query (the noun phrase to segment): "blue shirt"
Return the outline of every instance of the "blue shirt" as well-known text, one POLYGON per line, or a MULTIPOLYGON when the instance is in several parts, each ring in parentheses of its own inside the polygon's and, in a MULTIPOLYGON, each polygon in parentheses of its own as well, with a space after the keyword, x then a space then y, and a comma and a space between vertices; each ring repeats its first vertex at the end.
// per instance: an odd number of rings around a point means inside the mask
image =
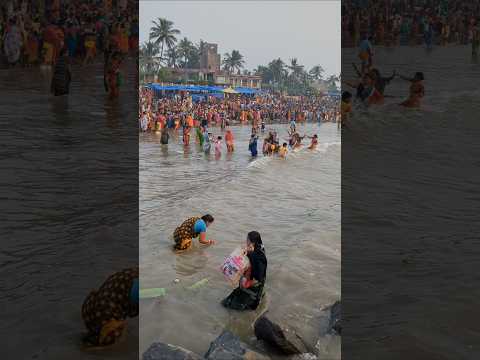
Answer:
POLYGON ((139 302, 139 281, 137 277, 133 282, 130 294, 130 301, 133 303, 138 304, 139 302))
POLYGON ((367 40, 363 40, 360 44, 359 46, 362 51, 366 51, 371 50, 371 45, 369 41, 367 40))
POLYGON ((207 228, 205 221, 201 219, 198 219, 195 224, 193 229, 195 233, 199 233, 206 232, 207 228))

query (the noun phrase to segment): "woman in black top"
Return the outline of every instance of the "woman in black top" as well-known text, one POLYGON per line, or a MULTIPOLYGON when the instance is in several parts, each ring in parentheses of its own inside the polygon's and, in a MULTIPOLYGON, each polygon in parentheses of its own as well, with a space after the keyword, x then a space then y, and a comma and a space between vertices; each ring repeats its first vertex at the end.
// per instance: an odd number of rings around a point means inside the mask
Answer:
POLYGON ((260 233, 253 231, 247 234, 247 253, 250 263, 250 267, 245 271, 244 275, 240 278, 239 285, 229 296, 222 301, 223 306, 236 310, 255 310, 258 306, 264 294, 264 286, 266 278, 267 261, 260 233))

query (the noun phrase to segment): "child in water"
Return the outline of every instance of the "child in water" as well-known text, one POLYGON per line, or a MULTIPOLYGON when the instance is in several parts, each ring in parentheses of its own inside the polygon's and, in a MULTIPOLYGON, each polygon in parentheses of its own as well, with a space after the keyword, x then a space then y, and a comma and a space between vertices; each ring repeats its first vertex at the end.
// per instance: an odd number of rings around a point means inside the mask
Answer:
POLYGON ((316 149, 316 148, 318 144, 318 137, 316 133, 312 138, 311 136, 311 143, 308 148, 309 150, 313 150, 316 149))
POLYGON ((286 158, 288 151, 287 143, 283 143, 282 147, 279 150, 279 156, 285 159, 286 159, 286 158))
POLYGON ((218 136, 216 141, 215 142, 214 147, 215 145, 215 154, 217 157, 221 156, 222 138, 221 136, 218 136))
POLYGON ((424 86, 423 84, 424 76, 422 72, 416 72, 413 78, 408 78, 400 75, 400 78, 411 83, 410 88, 410 93, 409 98, 400 104, 402 106, 414 108, 415 107, 420 107, 421 100, 424 96, 425 92, 424 86))
POLYGON ((183 129, 183 142, 185 146, 187 146, 189 145, 190 137, 190 127, 186 126, 184 126, 183 129))
POLYGON ((205 130, 204 135, 204 140, 203 149, 205 153, 205 154, 209 154, 211 149, 211 133, 210 133, 205 130))
POLYGON ((258 155, 257 146, 258 137, 254 134, 252 134, 249 143, 249 150, 251 153, 252 157, 256 157, 258 155))
POLYGON ((269 152, 269 149, 270 143, 269 143, 267 138, 265 138, 263 143, 262 150, 264 156, 267 156, 269 152))

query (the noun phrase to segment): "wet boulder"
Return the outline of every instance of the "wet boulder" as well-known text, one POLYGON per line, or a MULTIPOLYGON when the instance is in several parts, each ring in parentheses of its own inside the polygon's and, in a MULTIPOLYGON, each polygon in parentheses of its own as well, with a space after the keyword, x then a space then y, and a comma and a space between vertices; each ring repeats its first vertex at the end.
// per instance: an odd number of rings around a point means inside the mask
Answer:
POLYGON ((224 330, 221 335, 212 342, 209 349, 205 355, 205 359, 210 360, 268 360, 271 359, 248 348, 246 344, 242 343, 236 336, 229 331, 224 330))
POLYGON ((290 328, 286 325, 280 324, 274 322, 264 315, 257 320, 254 325, 255 336, 262 341, 276 350, 286 355, 293 355, 307 353, 309 353, 303 341, 294 329, 290 328))
POLYGON ((200 360, 203 358, 198 355, 192 352, 181 347, 176 346, 159 342, 152 344, 142 356, 142 360, 200 360))
POLYGON ((306 354, 296 355, 295 355, 288 357, 288 360, 318 360, 318 358, 315 354, 309 353, 304 353, 306 354))
POLYGON ((328 311, 330 311, 327 333, 335 335, 341 335, 341 303, 340 301, 336 301, 335 303, 331 305, 328 309, 328 311))

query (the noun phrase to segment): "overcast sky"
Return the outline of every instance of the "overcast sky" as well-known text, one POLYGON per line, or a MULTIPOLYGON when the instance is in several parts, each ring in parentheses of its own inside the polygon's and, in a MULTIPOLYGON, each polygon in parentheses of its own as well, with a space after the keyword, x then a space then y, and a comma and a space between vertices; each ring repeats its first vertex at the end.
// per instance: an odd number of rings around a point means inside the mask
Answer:
POLYGON ((218 44, 220 55, 235 49, 245 56, 245 68, 252 70, 259 65, 265 65, 273 59, 280 57, 286 62, 295 57, 308 69, 317 64, 323 67, 327 75, 340 73, 341 49, 340 50, 341 33, 340 0, 322 1, 180 1, 144 1, 140 0, 140 42, 147 41, 150 28, 154 19, 163 17, 174 22, 174 27, 181 31, 179 38, 187 37, 196 44, 201 40, 218 44))

